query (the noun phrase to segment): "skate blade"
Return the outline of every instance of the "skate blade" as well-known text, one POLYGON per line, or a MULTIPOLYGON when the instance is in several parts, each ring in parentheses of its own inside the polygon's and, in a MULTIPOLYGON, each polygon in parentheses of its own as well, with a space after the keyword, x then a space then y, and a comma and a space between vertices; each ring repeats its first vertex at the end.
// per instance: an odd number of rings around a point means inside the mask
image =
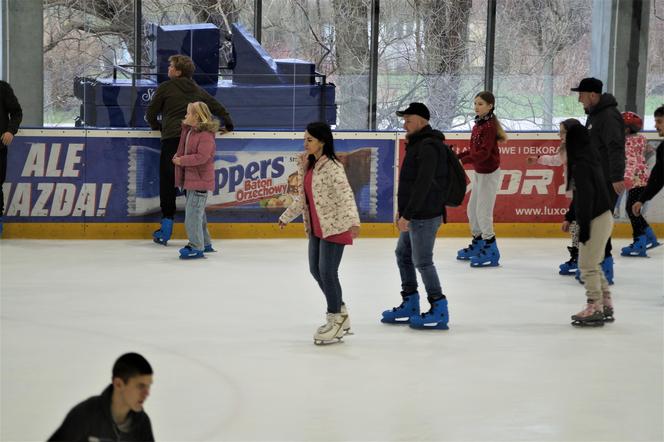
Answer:
POLYGON ((476 263, 471 262, 471 267, 476 268, 490 267, 494 267, 499 266, 499 262, 495 261, 497 262, 490 261, 492 262, 488 262, 476 263))
POLYGON ((449 330, 449 326, 446 324, 425 325, 418 325, 410 324, 410 328, 418 330, 449 330))
POLYGON ((382 323, 389 324, 402 325, 406 325, 410 323, 410 319, 409 318, 401 319, 390 319, 382 318, 381 321, 382 323))
POLYGON ((354 335, 354 332, 351 331, 351 329, 347 329, 342 332, 344 332, 344 336, 349 336, 354 335))
POLYGON ((615 318, 611 317, 607 318, 604 318, 604 323, 613 323, 615 320, 615 318))
POLYGON ((153 242, 157 244, 164 245, 162 246, 167 246, 167 242, 169 241, 164 241, 163 239, 153 238, 153 242))
POLYGON ((328 345, 339 343, 343 343, 342 337, 337 337, 339 338, 334 338, 330 340, 322 340, 314 339, 314 344, 319 346, 323 346, 328 345))
POLYGON ((580 321, 574 321, 570 323, 572 326, 581 328, 590 327, 603 327, 605 322, 603 321, 582 322, 580 321))
POLYGON ((626 257, 645 257, 647 258, 648 256, 645 251, 641 252, 635 252, 631 253, 629 252, 625 253, 621 253, 621 256, 626 257))

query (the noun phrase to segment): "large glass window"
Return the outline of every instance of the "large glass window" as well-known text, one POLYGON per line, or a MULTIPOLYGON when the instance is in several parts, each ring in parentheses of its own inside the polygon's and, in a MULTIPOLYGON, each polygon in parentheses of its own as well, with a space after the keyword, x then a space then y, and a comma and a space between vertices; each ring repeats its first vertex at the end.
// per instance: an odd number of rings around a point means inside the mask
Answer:
MULTIPOLYGON (((400 128, 400 121, 393 113, 413 101, 425 101, 432 110, 432 125, 445 130, 470 128, 473 95, 484 88, 484 77, 487 0, 381 0, 378 59, 377 127, 382 130, 400 128)), ((592 0, 498 0, 495 44, 494 91, 497 98, 497 112, 509 130, 555 130, 558 121, 571 117, 584 118, 583 110, 569 89, 590 72, 592 0)), ((370 32, 371 0, 263 0, 262 45, 274 59, 292 58, 313 62, 316 70, 336 85, 337 129, 368 129, 369 113, 370 32)), ((46 125, 73 126, 80 115, 81 100, 74 95, 76 77, 110 78, 114 66, 135 63, 134 44, 134 0, 44 0, 44 120, 46 125)), ((214 23, 226 32, 235 21, 254 33, 254 0, 143 0, 144 46, 141 65, 151 64, 149 23, 168 25, 198 23, 214 23)), ((650 9, 645 124, 647 129, 653 129, 652 111, 664 101, 664 7, 664 0, 650 0, 650 9)), ((220 66, 232 62, 232 51, 222 32, 220 66)))
MULTIPOLYGON (((94 98, 86 92, 93 91, 79 86, 79 96, 86 95, 82 99, 75 96, 75 78, 82 77, 93 79, 111 78, 115 66, 134 64, 148 65, 152 63, 149 50, 151 39, 148 24, 169 25, 195 23, 213 23, 227 33, 231 23, 238 22, 253 30, 253 0, 142 0, 143 34, 144 46, 141 63, 135 63, 134 44, 134 0, 72 0, 65 2, 53 0, 44 0, 44 124, 48 126, 74 126, 82 113, 88 113, 87 119, 95 118, 93 110, 94 98), (85 111, 80 107, 84 103, 85 111)), ((225 65, 230 57, 230 45, 226 45, 219 64, 225 65)), ((130 78, 120 70, 117 78, 130 78)), ((222 49, 224 41, 222 32, 222 49)))
POLYGON ((326 80, 336 85, 335 100, 337 107, 337 129, 368 129, 369 64, 370 60, 369 46, 370 0, 329 0, 307 1, 285 0, 263 0, 263 45, 274 58, 294 58, 315 63, 316 71, 326 76, 326 80))
POLYGON ((396 110, 405 108, 411 101, 421 101, 427 104, 432 113, 431 124, 438 129, 466 129, 471 118, 473 96, 482 89, 484 74, 484 62, 486 31, 486 0, 440 1, 431 0, 408 2, 397 0, 381 1, 380 21, 379 66, 377 123, 378 129, 398 129, 402 124, 395 114, 396 110))
POLYGON ((581 78, 587 77, 590 69, 592 0, 498 0, 497 6, 494 75, 494 92, 496 96, 496 112, 505 126, 511 130, 557 130, 557 122, 572 117, 584 117, 583 107, 577 102, 577 94, 570 92, 570 87, 576 86, 581 78))
POLYGON ((655 109, 660 106, 664 105, 664 4, 664 0, 651 0, 651 6, 649 24, 648 59, 647 66, 646 89, 646 99, 644 125, 645 130, 654 130, 654 119, 653 114, 655 109))

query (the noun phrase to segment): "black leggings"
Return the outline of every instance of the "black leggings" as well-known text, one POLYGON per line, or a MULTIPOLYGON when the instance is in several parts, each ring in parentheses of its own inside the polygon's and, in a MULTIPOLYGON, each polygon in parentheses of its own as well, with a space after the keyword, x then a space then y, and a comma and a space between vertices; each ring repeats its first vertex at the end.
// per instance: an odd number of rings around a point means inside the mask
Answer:
POLYGON ((633 214, 632 209, 633 204, 637 202, 639 198, 645 187, 636 187, 629 190, 627 196, 626 206, 626 210, 632 226, 633 232, 633 237, 634 241, 638 237, 645 234, 645 230, 650 226, 642 215, 636 216, 633 214))

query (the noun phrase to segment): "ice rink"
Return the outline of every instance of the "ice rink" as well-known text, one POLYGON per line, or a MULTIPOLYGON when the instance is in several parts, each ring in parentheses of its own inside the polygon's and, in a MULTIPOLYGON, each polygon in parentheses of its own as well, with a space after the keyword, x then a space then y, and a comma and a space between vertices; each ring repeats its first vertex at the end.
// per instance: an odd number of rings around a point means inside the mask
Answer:
MULTIPOLYGON (((455 259, 456 250, 466 245, 467 238, 439 238, 434 258, 450 305, 450 331, 418 331, 379 323, 381 311, 399 303, 399 277, 394 257, 395 239, 360 239, 347 248, 339 271, 355 334, 340 344, 323 347, 313 345, 312 332, 324 322, 324 299, 308 272, 305 240, 215 240, 219 252, 199 261, 179 261, 177 251, 186 241, 174 239, 167 248, 145 241, 81 241, 1 240, 1 441, 32 441, 48 439, 72 406, 108 386, 112 363, 122 353, 135 350, 148 358, 155 371, 152 393, 145 406, 159 441, 662 441, 664 408, 664 246, 651 251, 648 259, 616 257, 615 322, 602 328, 575 329, 568 318, 584 306, 584 289, 571 277, 558 276, 558 264, 567 259, 564 239, 498 239, 502 256, 500 268, 474 269, 455 259)), ((618 250, 630 241, 617 238, 613 247, 618 250)))

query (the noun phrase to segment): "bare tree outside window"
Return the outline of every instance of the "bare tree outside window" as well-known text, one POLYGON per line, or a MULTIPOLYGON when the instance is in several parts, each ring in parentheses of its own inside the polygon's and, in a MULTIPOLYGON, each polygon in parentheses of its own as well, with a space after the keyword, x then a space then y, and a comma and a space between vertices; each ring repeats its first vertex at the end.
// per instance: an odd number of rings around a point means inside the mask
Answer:
POLYGON ((554 130, 556 121, 572 116, 583 115, 582 108, 576 104, 576 97, 569 94, 570 86, 589 74, 590 50, 591 0, 500 0, 497 7, 495 69, 495 92, 501 118, 509 129, 554 130), (572 104, 566 97, 574 98, 572 104))
MULTIPOLYGON (((80 103, 74 96, 73 85, 75 76, 99 77, 110 76, 114 65, 134 64, 134 0, 43 0, 44 28, 45 103, 44 108, 46 125, 73 125, 80 103)), ((161 24, 176 24, 210 22, 215 24, 227 32, 229 22, 253 20, 253 0, 143 0, 143 21, 161 24)), ((149 64, 148 51, 144 49, 141 64, 149 64)))
POLYGON ((486 0, 474 1, 469 0, 451 1, 419 0, 407 1, 389 0, 381 3, 381 43, 379 65, 379 100, 377 120, 378 127, 385 129, 394 129, 401 126, 394 112, 413 101, 421 101, 427 104, 432 113, 431 124, 440 129, 451 129, 466 122, 473 91, 477 92, 483 79, 484 45, 484 19, 486 0))
MULTIPOLYGON (((382 0, 380 10, 377 111, 376 120, 378 129, 398 129, 401 123, 393 113, 413 101, 424 101, 432 110, 432 125, 443 130, 471 128, 473 96, 483 88, 487 0, 382 0)), ((559 119, 583 113, 568 87, 589 72, 591 0, 499 0, 498 5, 494 92, 498 100, 498 113, 510 129, 551 129, 559 119)), ((370 13, 371 0, 263 0, 263 46, 273 58, 295 58, 315 62, 317 70, 337 85, 338 129, 366 129, 368 125, 370 13)), ((133 0, 44 0, 45 120, 51 124, 72 124, 80 104, 73 94, 74 76, 109 77, 113 65, 133 63, 133 0)), ((175 24, 210 22, 227 31, 230 23, 238 21, 253 29, 253 0, 143 0, 144 23, 175 24)), ((662 40, 664 33, 661 17, 664 13, 664 0, 652 0, 647 110, 663 95, 662 40)), ((229 61, 230 48, 226 45, 224 65, 229 61)), ((147 49, 141 64, 151 63, 147 49)))

